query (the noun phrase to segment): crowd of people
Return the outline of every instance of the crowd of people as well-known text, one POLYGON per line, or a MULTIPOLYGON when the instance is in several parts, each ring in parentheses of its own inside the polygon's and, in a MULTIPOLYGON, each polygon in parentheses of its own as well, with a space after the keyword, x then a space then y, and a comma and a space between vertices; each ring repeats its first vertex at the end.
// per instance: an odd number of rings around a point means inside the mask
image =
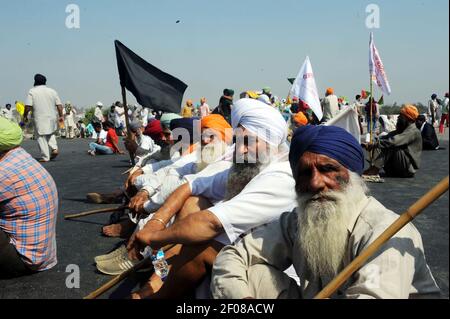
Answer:
MULTIPOLYGON (((412 178, 420 167, 422 149, 438 149, 433 116, 429 124, 414 105, 403 106, 394 127, 389 130, 389 118, 380 121, 385 129, 372 141, 362 143, 344 129, 326 124, 346 108, 353 108, 359 119, 366 118, 368 132, 374 132, 380 116, 379 108, 371 96, 365 104, 359 94, 353 105, 337 97, 332 88, 327 89, 322 105, 324 117, 320 122, 307 104, 295 97, 280 101, 267 86, 261 92, 245 91, 235 100, 233 89, 225 89, 217 107, 211 110, 204 97, 197 108, 189 99, 179 114, 151 112, 146 108, 130 107, 128 128, 123 106, 117 101, 104 117, 102 102, 97 104, 92 125, 96 141, 89 144, 89 155, 122 154, 119 136, 126 136, 124 146, 135 162, 125 183, 106 194, 95 192, 86 195, 92 203, 126 203, 128 211, 119 222, 103 227, 104 236, 125 238, 126 242, 114 251, 94 258, 99 272, 117 276, 166 246, 165 257, 169 264, 168 274, 163 278, 155 272, 131 298, 178 298, 193 294, 200 298, 312 298, 367 247, 396 219, 397 215, 369 194, 364 177, 377 176, 412 178), (365 170, 366 159, 371 165, 365 170)), ((58 199, 56 187, 51 176, 21 147, 22 133, 19 125, 0 117, 0 251, 0 274, 11 276, 48 269, 56 265, 55 227, 58 199)), ((389 240, 333 297, 348 298, 422 298, 439 296, 439 289, 427 264, 420 232, 410 223, 389 240), (375 286, 371 276, 375 268, 378 278, 375 286)), ((45 85, 46 78, 38 74, 26 102, 24 120, 32 110, 43 163, 59 155, 55 135, 58 125, 71 110, 67 104, 64 110, 57 93, 45 85)), ((445 106, 448 120, 448 93, 445 106)), ((73 127, 73 122, 67 122, 66 127, 73 127)))

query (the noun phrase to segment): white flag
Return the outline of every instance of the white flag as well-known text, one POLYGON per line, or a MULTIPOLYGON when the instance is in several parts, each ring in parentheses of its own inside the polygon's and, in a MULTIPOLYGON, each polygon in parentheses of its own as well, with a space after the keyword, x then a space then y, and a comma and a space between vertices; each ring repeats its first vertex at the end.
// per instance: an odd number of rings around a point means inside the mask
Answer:
POLYGON ((323 115, 319 96, 312 67, 308 56, 306 59, 298 75, 294 82, 290 92, 291 97, 296 97, 301 100, 308 105, 315 114, 319 121, 322 119, 323 115))
POLYGON ((339 112, 337 116, 332 119, 324 124, 326 126, 336 126, 344 129, 348 132, 355 137, 359 144, 361 140, 359 121, 357 111, 353 108, 349 107, 339 112))
POLYGON ((374 83, 381 89, 384 94, 389 95, 391 94, 391 90, 389 82, 385 71, 384 66, 379 53, 374 43, 373 37, 373 33, 370 34, 369 53, 369 65, 370 75, 374 83))

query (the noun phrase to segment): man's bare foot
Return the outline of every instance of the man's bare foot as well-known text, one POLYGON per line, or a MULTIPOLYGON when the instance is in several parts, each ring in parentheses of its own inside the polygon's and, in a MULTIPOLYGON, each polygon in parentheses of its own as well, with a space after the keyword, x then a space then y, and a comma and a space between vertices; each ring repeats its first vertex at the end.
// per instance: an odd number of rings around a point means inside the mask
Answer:
POLYGON ((142 288, 140 290, 136 292, 131 294, 131 299, 145 299, 149 297, 159 291, 163 284, 162 280, 157 276, 158 275, 153 274, 150 280, 144 284, 142 288))
POLYGON ((130 220, 128 219, 117 224, 113 224, 111 225, 105 226, 102 228, 102 232, 105 236, 110 237, 114 237, 127 238, 131 235, 134 230, 136 225, 130 220))
POLYGON ((381 170, 376 167, 373 166, 371 167, 365 171, 364 171, 363 175, 370 176, 374 176, 379 175, 379 171, 381 170))

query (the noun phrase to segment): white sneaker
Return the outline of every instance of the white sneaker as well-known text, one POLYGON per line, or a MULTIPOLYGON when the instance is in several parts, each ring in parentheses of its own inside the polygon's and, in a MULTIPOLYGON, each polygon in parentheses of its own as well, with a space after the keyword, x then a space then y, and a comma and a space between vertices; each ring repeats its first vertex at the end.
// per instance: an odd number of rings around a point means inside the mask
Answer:
POLYGON ((112 259, 120 255, 122 255, 125 253, 127 253, 127 250, 125 245, 121 245, 121 246, 108 254, 97 256, 94 259, 96 263, 97 263, 111 259, 112 259))
POLYGON ((97 264, 97 269, 102 273, 109 275, 119 275, 124 272, 132 268, 139 263, 139 259, 135 261, 128 258, 128 252, 124 254, 119 255, 114 258, 106 260, 100 261, 97 264))

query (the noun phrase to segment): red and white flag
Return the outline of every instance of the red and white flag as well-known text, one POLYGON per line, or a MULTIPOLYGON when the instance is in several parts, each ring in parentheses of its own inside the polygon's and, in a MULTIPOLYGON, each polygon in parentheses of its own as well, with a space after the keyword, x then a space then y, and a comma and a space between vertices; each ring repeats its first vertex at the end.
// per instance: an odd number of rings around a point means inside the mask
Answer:
POLYGON ((307 57, 301 69, 294 82, 290 92, 291 97, 296 97, 306 103, 320 121, 323 116, 320 100, 314 75, 310 61, 309 57, 307 57))
POLYGON ((391 94, 391 90, 389 82, 385 71, 384 66, 379 53, 375 45, 373 38, 373 34, 372 31, 370 35, 369 52, 369 68, 371 77, 373 82, 381 89, 384 94, 389 95, 391 94))

